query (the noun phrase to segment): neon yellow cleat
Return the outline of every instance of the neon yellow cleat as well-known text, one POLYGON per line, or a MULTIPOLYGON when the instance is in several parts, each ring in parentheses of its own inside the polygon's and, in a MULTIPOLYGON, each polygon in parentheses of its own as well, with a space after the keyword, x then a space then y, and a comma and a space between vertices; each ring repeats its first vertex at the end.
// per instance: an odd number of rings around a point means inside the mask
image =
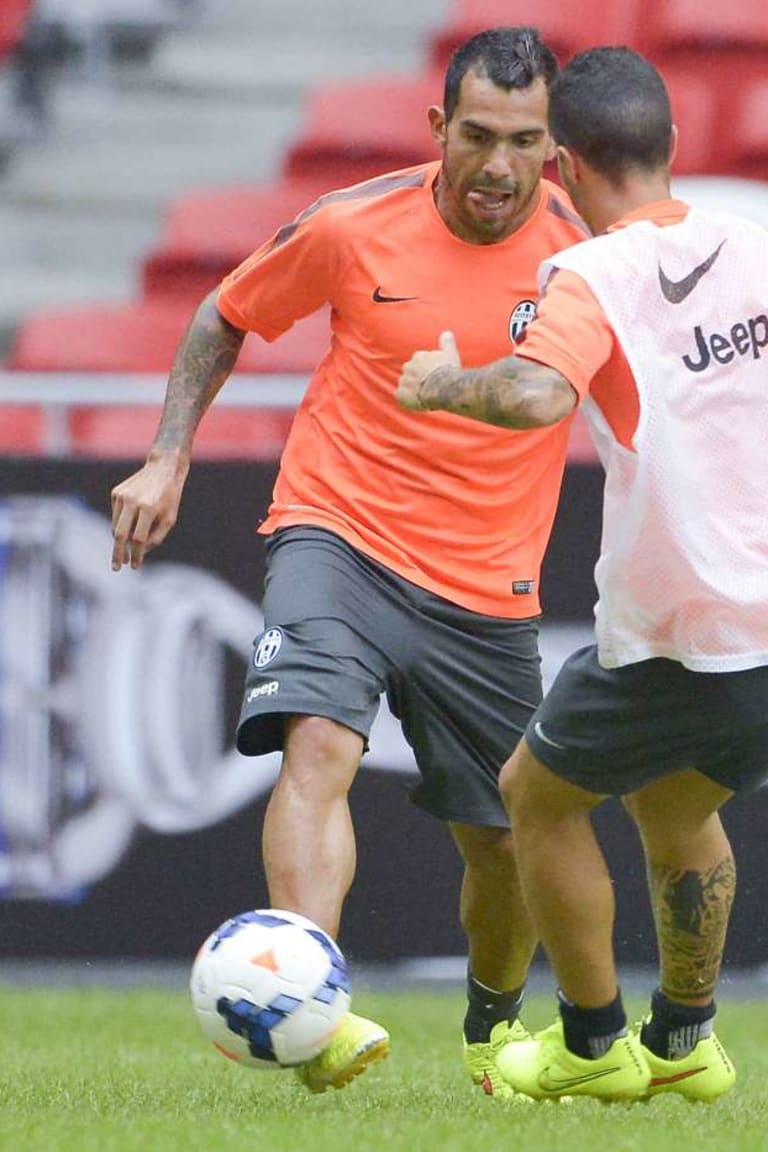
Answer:
POLYGON ((736 1077, 734 1066, 713 1032, 709 1037, 701 1039, 687 1056, 673 1060, 663 1059, 643 1046, 642 1050, 651 1072, 651 1079, 645 1098, 665 1093, 676 1093, 691 1101, 712 1102, 732 1088, 736 1077))
POLYGON ((616 1039, 607 1052, 597 1059, 586 1059, 572 1053, 565 1046, 562 1023, 558 1021, 529 1040, 506 1045, 499 1054, 497 1062, 500 1073, 513 1090, 537 1100, 557 1100, 565 1097, 588 1096, 608 1101, 641 1099, 645 1096, 650 1079, 650 1072, 638 1038, 633 1032, 616 1039))
POLYGON ((390 1037, 386 1030, 374 1022, 348 1012, 342 1024, 328 1045, 315 1058, 295 1068, 297 1076, 311 1093, 321 1093, 330 1087, 338 1089, 343 1087, 373 1064, 385 1058, 390 1052, 390 1037))
POLYGON ((531 1039, 530 1035, 518 1019, 510 1025, 506 1020, 496 1024, 491 1031, 489 1042, 468 1043, 464 1038, 464 1063, 474 1084, 482 1088, 486 1095, 499 1099, 511 1099, 516 1095, 514 1091, 506 1082, 499 1071, 497 1061, 499 1053, 508 1045, 531 1039))

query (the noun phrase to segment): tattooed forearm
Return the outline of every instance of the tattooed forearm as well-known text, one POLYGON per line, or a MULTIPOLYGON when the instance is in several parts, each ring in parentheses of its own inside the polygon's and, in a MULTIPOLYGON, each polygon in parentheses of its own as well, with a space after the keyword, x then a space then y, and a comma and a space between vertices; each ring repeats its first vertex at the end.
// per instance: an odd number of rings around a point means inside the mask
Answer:
POLYGON ((164 449, 188 449, 201 418, 233 369, 243 342, 245 333, 233 327, 220 315, 210 295, 200 306, 179 348, 170 374, 162 416, 154 447, 164 449))
POLYGON ((718 979, 730 912, 735 894, 736 872, 733 858, 730 854, 713 868, 703 871, 681 871, 654 864, 650 871, 651 893, 661 959, 661 987, 665 995, 676 1001, 696 1000, 712 995, 718 979))
POLYGON ((576 395, 568 381, 553 369, 512 356, 478 369, 464 369, 446 366, 435 369, 423 380, 419 389, 420 406, 424 409, 448 411, 500 426, 519 429, 544 426, 557 422, 569 414, 575 405, 576 395))

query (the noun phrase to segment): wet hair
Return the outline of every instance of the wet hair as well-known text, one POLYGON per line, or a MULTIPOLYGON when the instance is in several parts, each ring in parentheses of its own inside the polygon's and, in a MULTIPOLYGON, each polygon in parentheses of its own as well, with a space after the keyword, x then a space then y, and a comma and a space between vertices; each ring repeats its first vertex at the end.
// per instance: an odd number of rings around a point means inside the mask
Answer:
POLYGON ((641 55, 625 47, 598 47, 583 52, 574 57, 561 72, 550 91, 550 131, 556 143, 568 147, 578 154, 596 171, 617 184, 631 170, 653 170, 669 164, 672 121, 668 92, 660 73, 641 55))
POLYGON ((548 89, 557 77, 559 65, 555 54, 540 40, 537 28, 527 26, 492 28, 478 33, 456 49, 449 62, 445 78, 443 106, 446 120, 451 120, 458 103, 461 83, 467 71, 488 79, 495 85, 506 90, 528 88, 537 78, 542 77, 548 89))

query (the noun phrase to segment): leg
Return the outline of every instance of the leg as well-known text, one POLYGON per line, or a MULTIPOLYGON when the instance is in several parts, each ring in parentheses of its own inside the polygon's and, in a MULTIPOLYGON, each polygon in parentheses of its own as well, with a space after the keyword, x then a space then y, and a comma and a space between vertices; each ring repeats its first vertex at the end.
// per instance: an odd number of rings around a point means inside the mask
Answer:
POLYGON ((507 828, 451 823, 451 833, 464 862, 464 871, 460 899, 460 917, 468 942, 468 1004, 464 1022, 464 1062, 473 1082, 482 1088, 486 1095, 503 1099, 513 1095, 497 1069, 498 1056, 507 1044, 527 1038, 527 1033, 518 1019, 527 973, 537 943, 519 885, 511 832, 507 828))
POLYGON ((636 1098, 646 1091, 650 1075, 637 1037, 629 1033, 617 982, 613 950, 614 899, 611 879, 592 827, 590 813, 602 797, 562 780, 534 757, 525 738, 501 771, 500 785, 514 831, 519 874, 531 918, 558 979, 561 1021, 532 1039, 506 1047, 497 1060, 500 1074, 514 1090, 538 1099, 584 1094, 611 1100, 636 1098))
POLYGON ((502 770, 499 785, 513 825, 519 872, 532 923, 548 955, 565 997, 584 1008, 599 1008, 614 1002, 618 991, 612 941, 614 918, 614 889, 591 823, 590 812, 602 798, 575 786, 558 777, 534 757, 524 739, 502 770))
POLYGON ((473 976, 488 988, 502 991, 520 989, 525 983, 529 966, 536 948, 537 939, 524 902, 518 877, 511 831, 503 828, 452 823, 451 831, 464 863, 464 874, 460 898, 460 918, 468 940, 469 968, 473 976))
POLYGON ((355 775, 363 749, 362 737, 334 721, 320 717, 295 716, 287 719, 281 772, 266 810, 263 832, 263 856, 271 906, 299 912, 313 920, 334 938, 338 933, 343 902, 354 877, 356 858, 355 840, 348 804, 348 792, 355 775))
POLYGON ((639 827, 643 843, 660 959, 660 986, 653 994, 651 1015, 643 1024, 640 1036, 652 1076, 648 1095, 675 1091, 692 1100, 712 1101, 732 1087, 736 1072, 713 1030, 716 1007, 714 998, 735 890, 735 864, 717 811, 733 794, 695 771, 685 771, 655 782, 626 797, 625 804, 639 827))
MULTIPOLYGON (((304 914, 335 938, 338 934, 343 902, 354 877, 356 859, 355 840, 347 798, 363 749, 362 737, 328 718, 296 715, 286 720, 283 761, 280 774, 266 810, 263 833, 263 855, 271 905, 304 914)), ((329 1088, 341 1088, 389 1053, 389 1033, 371 1020, 349 1013, 329 1043, 315 1058, 296 1069, 299 1080, 313 1093, 323 1093, 329 1088)))
POLYGON ((668 999, 692 1005, 705 1005, 711 1003, 720 970, 730 912, 735 892, 735 863, 717 810, 732 796, 731 792, 693 770, 659 780, 627 797, 626 806, 639 828, 646 857, 650 894, 659 947, 662 991, 668 999))

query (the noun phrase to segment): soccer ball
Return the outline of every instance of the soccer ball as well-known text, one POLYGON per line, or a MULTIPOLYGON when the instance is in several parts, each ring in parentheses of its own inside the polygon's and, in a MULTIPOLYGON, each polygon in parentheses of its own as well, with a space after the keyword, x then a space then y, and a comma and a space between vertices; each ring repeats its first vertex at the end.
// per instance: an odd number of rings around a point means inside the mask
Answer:
POLYGON ((248 911, 226 921, 204 941, 193 964, 190 983, 192 1002, 203 1032, 223 1055, 241 1064, 260 1069, 294 1066, 313 1058, 328 1043, 347 1012, 350 1004, 350 981, 346 961, 334 941, 311 920, 291 912, 274 909, 248 911))

